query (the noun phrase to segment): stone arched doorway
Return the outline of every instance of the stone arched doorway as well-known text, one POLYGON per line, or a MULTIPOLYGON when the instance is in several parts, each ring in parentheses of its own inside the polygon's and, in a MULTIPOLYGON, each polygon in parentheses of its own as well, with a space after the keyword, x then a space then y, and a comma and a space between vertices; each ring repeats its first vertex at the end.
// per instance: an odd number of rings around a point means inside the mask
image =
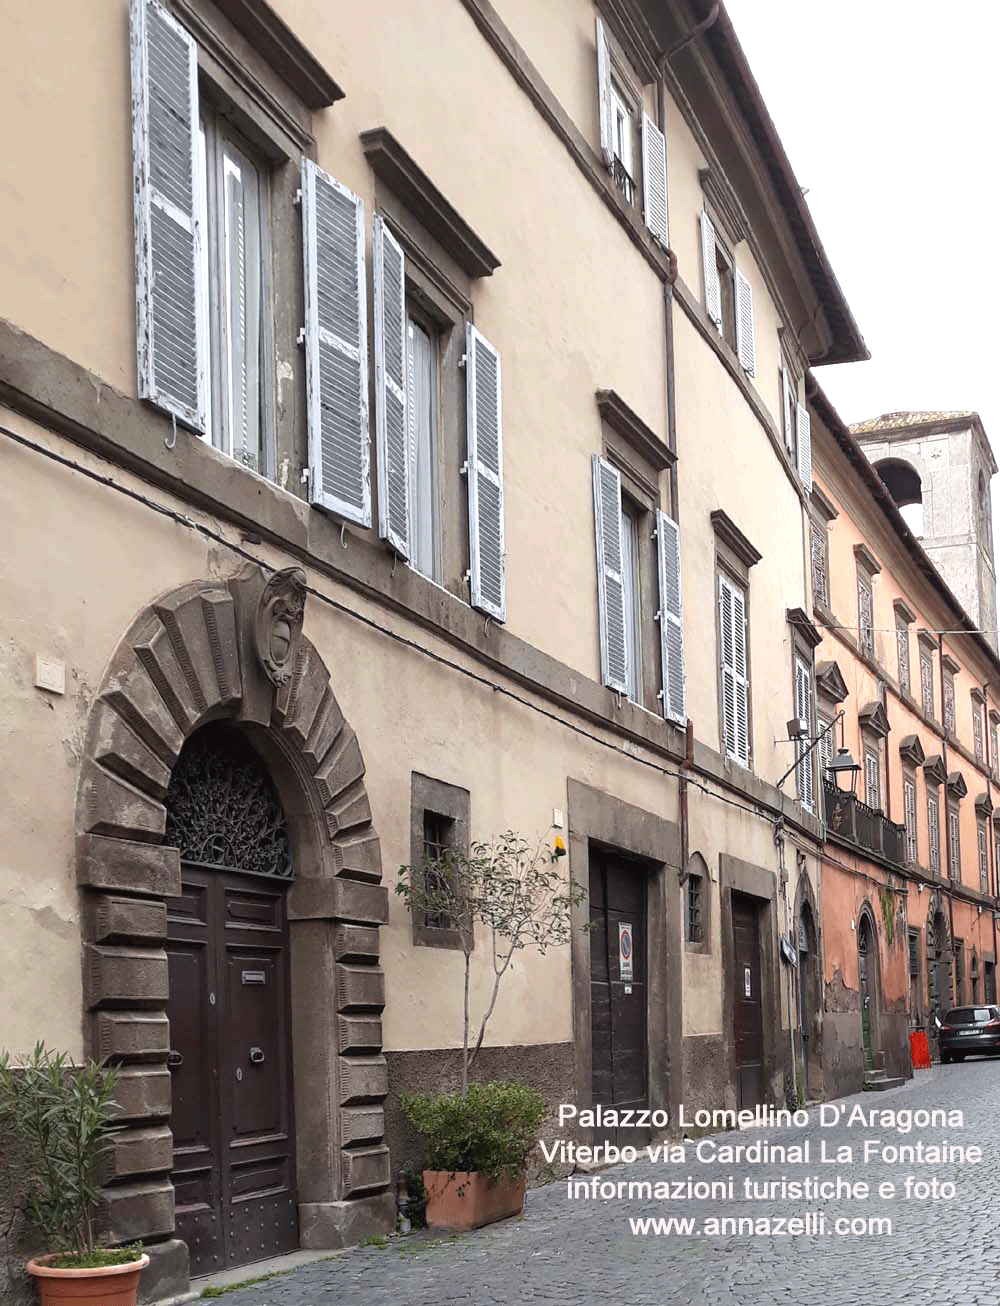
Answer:
MULTIPOLYGON (((291 1062, 284 1056, 296 1129, 289 1159, 297 1187, 298 1242, 303 1247, 336 1247, 391 1227, 395 1214, 382 1107, 388 1084, 380 1034, 385 983, 379 962, 379 927, 388 916, 378 839, 373 828, 360 746, 337 703, 323 658, 302 633, 306 578, 295 569, 268 575, 251 565, 230 581, 196 581, 162 597, 142 612, 116 650, 90 714, 77 801, 78 879, 83 894, 85 1027, 91 1055, 122 1067, 119 1093, 124 1128, 115 1136, 105 1192, 110 1236, 117 1242, 143 1238, 152 1257, 143 1292, 148 1299, 182 1292, 188 1277, 188 1244, 176 1235, 173 1135, 175 1120, 168 1056, 173 1047, 167 1013, 171 1000, 168 910, 184 899, 180 849, 166 839, 168 794, 186 743, 204 726, 224 722, 257 756, 279 799, 294 878, 281 893, 287 952, 291 1062)), ((247 1246, 235 1259, 251 1260, 247 1246)))
POLYGON ((935 894, 930 901, 926 934, 929 1026, 932 1035, 936 1037, 937 1025, 935 1018, 941 1019, 946 1011, 952 1006, 953 998, 952 950, 948 919, 940 898, 935 894))
POLYGON ((286 896, 294 875, 286 822, 278 793, 246 730, 224 721, 201 726, 185 741, 167 790, 165 843, 179 849, 181 880, 180 896, 167 900, 168 1016, 170 1037, 171 1115, 176 1232, 188 1246, 191 1274, 203 1274, 290 1251, 298 1246, 298 1226, 290 1016, 290 956, 286 896))
POLYGON ((802 902, 798 917, 798 969, 799 1015, 802 1044, 803 1101, 821 1092, 822 1061, 820 1011, 821 999, 818 942, 813 912, 809 902, 802 902))
POLYGON ((857 937, 858 941, 859 989, 861 1016, 861 1028, 865 1070, 870 1071, 875 1068, 879 1049, 879 995, 880 991, 877 935, 872 914, 866 907, 859 915, 857 937))

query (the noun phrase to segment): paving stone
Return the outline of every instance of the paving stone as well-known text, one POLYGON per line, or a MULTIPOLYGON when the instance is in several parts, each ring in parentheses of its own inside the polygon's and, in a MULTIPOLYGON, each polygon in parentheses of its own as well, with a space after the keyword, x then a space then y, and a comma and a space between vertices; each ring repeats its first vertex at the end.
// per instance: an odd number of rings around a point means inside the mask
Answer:
POLYGON ((717 1134, 717 1143, 749 1144, 760 1138, 784 1145, 811 1141, 811 1164, 697 1164, 691 1143, 686 1166, 667 1166, 645 1159, 601 1171, 602 1182, 732 1177, 737 1194, 745 1177, 760 1181, 811 1176, 869 1182, 871 1200, 759 1201, 569 1200, 565 1180, 529 1192, 524 1217, 462 1236, 423 1232, 313 1263, 267 1282, 227 1293, 227 1306, 313 1306, 317 1303, 364 1302, 366 1306, 425 1306, 469 1302, 498 1306, 529 1304, 675 1306, 768 1306, 809 1297, 818 1306, 900 1306, 920 1301, 955 1303, 995 1302, 1000 1269, 1000 1244, 993 1208, 1000 1180, 1000 1133, 992 1127, 1000 1112, 1000 1061, 976 1060, 920 1073, 902 1088, 839 1100, 847 1110, 837 1126, 821 1128, 818 1108, 811 1108, 807 1127, 717 1134), (676 1233, 636 1237, 628 1217, 792 1217, 807 1210, 823 1213, 826 1232, 800 1236, 676 1233), (982 1163, 933 1165, 861 1160, 865 1137, 896 1145, 948 1142, 983 1148, 982 1163), (886 1127, 848 1127, 842 1122, 855 1104, 869 1111, 963 1110, 964 1129, 916 1128, 904 1135, 886 1127), (955 1200, 879 1200, 878 1185, 888 1180, 900 1187, 907 1175, 956 1183, 955 1200), (888 1217, 891 1234, 837 1237, 832 1222, 841 1217, 888 1217), (844 1143, 854 1147, 853 1165, 822 1165, 815 1160, 822 1140, 829 1154, 844 1143))

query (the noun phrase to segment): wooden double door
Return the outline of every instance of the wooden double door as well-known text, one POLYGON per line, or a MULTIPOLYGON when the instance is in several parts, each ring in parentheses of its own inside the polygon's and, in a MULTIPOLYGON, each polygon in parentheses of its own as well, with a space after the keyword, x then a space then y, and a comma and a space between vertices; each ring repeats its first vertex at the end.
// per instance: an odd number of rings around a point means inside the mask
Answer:
POLYGON ((266 878, 182 863, 182 896, 168 901, 169 1017, 172 1090, 173 1171, 177 1235, 188 1244, 193 1276, 277 1255, 298 1246, 291 1069, 288 944, 284 886, 266 878))
POLYGON ((738 1110, 751 1109, 763 1103, 764 1072, 762 978, 760 936, 760 912, 758 900, 741 894, 732 893, 732 916, 734 951, 734 1038, 737 1106, 738 1110))
MULTIPOLYGON (((648 1105, 646 902, 649 876, 640 865, 595 850, 591 855, 589 882, 590 920, 592 1063, 592 1103, 617 1110, 645 1110, 648 1105)), ((595 1128, 594 1139, 619 1144, 646 1142, 650 1131, 610 1128, 595 1128)))

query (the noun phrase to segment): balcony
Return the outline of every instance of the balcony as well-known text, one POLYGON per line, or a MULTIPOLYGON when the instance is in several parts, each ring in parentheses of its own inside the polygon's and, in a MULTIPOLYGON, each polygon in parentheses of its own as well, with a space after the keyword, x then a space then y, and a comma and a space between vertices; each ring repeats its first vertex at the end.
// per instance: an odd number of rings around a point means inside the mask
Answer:
POLYGON ((824 780, 823 784, 825 820, 830 833, 878 857, 901 866, 906 864, 906 841, 905 826, 888 820, 883 813, 859 801, 855 795, 844 793, 824 780))

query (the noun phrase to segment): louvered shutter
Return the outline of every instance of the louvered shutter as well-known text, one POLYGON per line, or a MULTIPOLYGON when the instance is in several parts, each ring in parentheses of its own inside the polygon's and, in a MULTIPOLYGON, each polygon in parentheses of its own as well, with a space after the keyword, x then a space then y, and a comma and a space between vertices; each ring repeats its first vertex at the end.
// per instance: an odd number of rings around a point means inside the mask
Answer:
POLYGON ((812 486, 811 425, 809 411, 801 404, 796 404, 796 426, 798 471, 801 482, 807 490, 811 490, 812 486))
MULTIPOLYGON (((815 805, 814 760, 809 738, 797 741, 796 747, 799 757, 797 772, 799 799, 803 806, 812 811, 815 805)), ((810 667, 801 659, 796 657, 794 661, 795 683, 795 716, 807 722, 808 728, 811 734, 812 712, 812 673, 810 667)))
POLYGON ((745 598, 742 592, 724 577, 720 576, 720 613, 723 732, 727 755, 745 766, 749 760, 749 689, 747 673, 746 620, 745 598))
POLYGON ((716 255, 716 245, 714 225, 706 212, 702 211, 700 221, 701 241, 705 295, 705 304, 707 315, 721 333, 722 329, 722 314, 721 291, 716 255))
POLYGON ((686 725, 686 682, 685 675, 681 575, 680 536, 678 524, 660 510, 656 512, 656 529, 660 598, 659 613, 663 684, 662 697, 664 717, 680 725, 686 725))
POLYGON ((864 760, 865 766, 866 802, 868 806, 876 810, 880 808, 880 766, 877 754, 866 750, 864 760))
POLYGON ((411 447, 409 427, 405 297, 405 260, 403 251, 379 215, 375 217, 373 231, 376 416, 376 448, 380 534, 404 559, 410 556, 409 523, 409 492, 411 447))
POLYGON ((611 90, 611 64, 604 25, 600 17, 596 17, 596 41, 601 153, 608 168, 612 165, 615 156, 611 90))
POLYGON ((311 502, 363 526, 371 526, 371 513, 364 207, 361 199, 306 158, 302 164, 302 199, 304 256, 307 413, 311 502))
POLYGON ((795 412, 793 404, 791 382, 787 368, 782 363, 781 370, 781 381, 784 425, 783 434, 786 448, 791 455, 795 452, 795 437, 794 432, 795 412))
POLYGON ((628 693, 628 655, 626 642, 620 476, 617 469, 598 455, 593 455, 593 470, 602 680, 605 685, 623 694, 628 693))
POLYGON ((199 120, 196 46, 190 35, 153 0, 133 0, 131 12, 131 53, 137 320, 138 394, 200 433, 206 428, 206 342, 204 338, 201 232, 202 181, 198 149, 199 120))
POLYGON ((644 215, 647 227, 656 240, 666 247, 668 243, 667 206, 666 148, 664 135, 653 121, 644 113, 642 117, 642 152, 644 215))
POLYGON ((737 354, 741 367, 748 376, 753 377, 755 373, 755 348, 752 286, 748 279, 739 269, 735 269, 735 303, 737 354))
POLYGON ((505 579, 500 358, 498 352, 470 323, 467 327, 466 353, 469 522, 470 526, 470 576, 472 605, 502 622, 505 618, 505 579))

